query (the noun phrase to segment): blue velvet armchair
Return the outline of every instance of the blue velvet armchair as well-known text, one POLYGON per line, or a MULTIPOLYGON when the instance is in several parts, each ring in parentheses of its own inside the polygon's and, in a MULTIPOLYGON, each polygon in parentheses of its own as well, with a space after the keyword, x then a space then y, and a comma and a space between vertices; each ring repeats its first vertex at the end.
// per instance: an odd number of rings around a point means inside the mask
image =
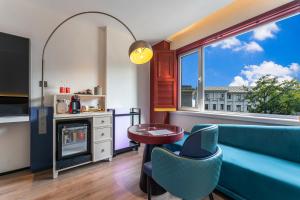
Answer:
POLYGON ((217 146, 218 128, 217 126, 211 126, 207 128, 200 129, 192 134, 186 139, 180 152, 176 153, 166 149, 157 147, 152 151, 151 158, 152 162, 145 163, 144 168, 145 173, 148 175, 148 199, 151 200, 151 187, 150 187, 152 179, 170 193, 180 198, 187 200, 195 200, 201 199, 209 195, 211 199, 213 199, 212 192, 215 188, 218 182, 219 178, 222 161, 222 150, 217 146))

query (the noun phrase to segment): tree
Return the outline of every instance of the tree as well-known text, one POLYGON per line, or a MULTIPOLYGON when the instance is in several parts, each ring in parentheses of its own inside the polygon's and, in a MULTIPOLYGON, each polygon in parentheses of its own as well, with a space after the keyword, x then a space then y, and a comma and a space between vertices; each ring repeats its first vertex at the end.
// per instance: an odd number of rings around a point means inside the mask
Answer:
POLYGON ((277 77, 273 77, 270 75, 265 75, 256 82, 256 86, 248 88, 245 88, 247 92, 246 99, 248 99, 250 106, 249 112, 255 113, 282 114, 290 115, 291 114, 295 114, 300 111, 300 85, 299 81, 295 80, 288 80, 281 82, 279 82, 277 77))

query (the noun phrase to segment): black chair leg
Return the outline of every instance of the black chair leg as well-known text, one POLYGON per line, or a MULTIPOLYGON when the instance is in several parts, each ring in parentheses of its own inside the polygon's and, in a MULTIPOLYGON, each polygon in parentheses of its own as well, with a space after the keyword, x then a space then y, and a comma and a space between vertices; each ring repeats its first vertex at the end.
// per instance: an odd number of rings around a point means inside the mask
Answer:
POLYGON ((147 176, 147 188, 148 200, 151 200, 151 177, 147 176))
POLYGON ((214 200, 213 193, 210 193, 209 195, 209 199, 212 200, 214 200))

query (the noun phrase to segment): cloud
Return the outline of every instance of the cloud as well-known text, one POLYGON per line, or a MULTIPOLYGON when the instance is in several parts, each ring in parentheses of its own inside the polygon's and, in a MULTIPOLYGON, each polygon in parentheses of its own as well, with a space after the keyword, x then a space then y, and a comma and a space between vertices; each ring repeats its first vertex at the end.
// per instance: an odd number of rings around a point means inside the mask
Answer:
POLYGON ((263 50, 263 48, 256 42, 253 41, 249 43, 242 43, 244 44, 240 46, 235 48, 235 49, 232 50, 236 51, 241 51, 241 50, 252 53, 255 52, 262 52, 263 50))
POLYGON ((253 41, 248 43, 247 42, 243 42, 236 38, 236 37, 232 37, 215 43, 210 46, 213 47, 219 47, 223 49, 231 49, 234 51, 243 51, 251 53, 258 52, 264 51, 263 50, 263 49, 258 43, 253 41))
POLYGON ((279 82, 282 82, 286 80, 291 80, 299 76, 300 69, 300 65, 297 63, 292 63, 292 64, 288 66, 284 66, 277 64, 272 61, 265 61, 258 65, 250 65, 244 66, 239 75, 234 77, 233 81, 228 85, 233 86, 255 86, 257 80, 263 76, 268 74, 274 77, 278 77, 279 82))
POLYGON ((239 76, 235 76, 233 81, 228 85, 231 86, 248 86, 249 82, 248 84, 248 81, 244 80, 243 77, 239 76))
POLYGON ((275 33, 279 32, 280 30, 276 23, 269 23, 271 24, 264 25, 253 30, 253 38, 255 38, 257 40, 262 41, 269 38, 273 38, 275 37, 275 33))
POLYGON ((231 37, 231 38, 226 39, 215 43, 210 46, 215 47, 219 47, 223 49, 230 49, 237 46, 240 46, 241 44, 240 40, 235 37, 231 37))
POLYGON ((296 73, 300 71, 300 65, 297 63, 293 63, 290 65, 290 69, 296 73))

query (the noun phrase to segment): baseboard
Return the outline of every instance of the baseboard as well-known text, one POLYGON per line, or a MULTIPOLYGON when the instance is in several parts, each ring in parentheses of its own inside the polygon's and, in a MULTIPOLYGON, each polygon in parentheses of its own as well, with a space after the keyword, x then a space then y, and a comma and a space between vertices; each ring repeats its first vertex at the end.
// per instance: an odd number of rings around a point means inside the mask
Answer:
POLYGON ((29 167, 26 167, 18 169, 5 172, 0 173, 0 176, 2 176, 15 173, 18 172, 26 170, 29 170, 31 168, 29 167))

